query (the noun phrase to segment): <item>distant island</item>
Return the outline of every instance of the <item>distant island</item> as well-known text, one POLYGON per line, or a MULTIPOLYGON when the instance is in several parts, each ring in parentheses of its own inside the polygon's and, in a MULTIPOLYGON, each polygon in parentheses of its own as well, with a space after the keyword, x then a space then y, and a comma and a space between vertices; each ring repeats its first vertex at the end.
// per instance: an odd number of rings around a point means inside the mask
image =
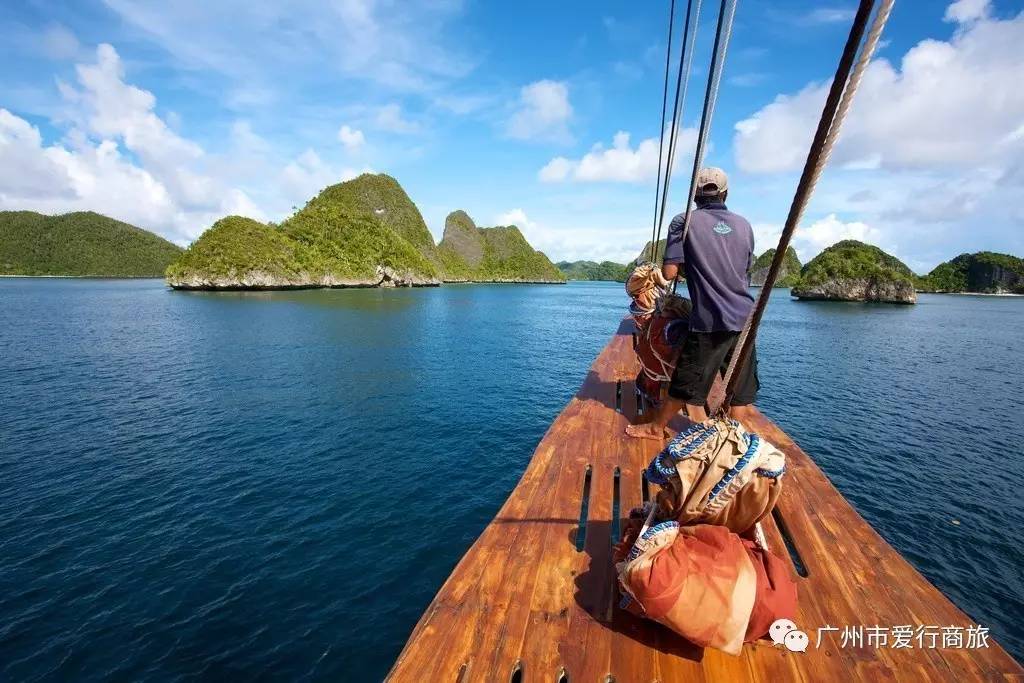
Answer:
POLYGON ((909 304, 917 303, 914 284, 915 276, 911 269, 897 259, 875 246, 854 240, 843 240, 827 248, 802 268, 799 279, 792 287, 791 294, 798 299, 811 300, 862 301, 909 304))
POLYGON ((602 281, 625 282, 633 268, 633 264, 621 264, 609 261, 598 262, 582 260, 573 262, 563 261, 556 264, 559 269, 569 280, 584 281, 602 281))
POLYGON ((435 245, 420 212, 396 180, 386 174, 363 174, 355 179, 328 187, 280 225, 264 224, 245 217, 229 216, 215 223, 166 269, 167 280, 172 288, 199 290, 352 287, 435 286, 445 282, 565 282, 565 278, 543 253, 533 250, 515 225, 478 229, 466 213, 459 210, 449 215, 441 245, 435 245))
POLYGON ((942 263, 931 271, 928 275, 917 278, 916 287, 920 292, 949 293, 1024 294, 1024 259, 1006 254, 990 252, 963 253, 950 261, 942 263))
MULTIPOLYGON (((787 248, 784 260, 774 287, 791 287, 799 281, 802 266, 795 250, 791 246, 787 248)), ((759 287, 763 286, 776 252, 776 248, 770 248, 759 256, 752 265, 750 271, 750 285, 759 287)))
POLYGON ((162 277, 168 265, 182 253, 182 248, 148 231, 93 212, 77 212, 51 216, 29 211, 1 211, 0 216, 0 275, 38 276, 119 277, 137 278, 162 277))
POLYGON ((448 214, 442 239, 437 248, 445 282, 501 282, 560 283, 565 281, 564 275, 543 253, 533 249, 516 226, 477 227, 472 218, 464 211, 458 210, 448 214))
MULTIPOLYGON (((219 219, 186 250, 153 233, 94 212, 76 212, 51 216, 29 211, 0 211, 0 276, 163 277, 176 289, 274 289, 335 287, 437 286, 443 283, 561 283, 570 280, 625 282, 635 265, 650 259, 650 241, 632 262, 562 261, 554 265, 543 252, 534 250, 516 226, 479 227, 463 209, 448 214, 441 242, 435 244, 420 212, 396 180, 385 174, 364 174, 352 180, 327 187, 292 216, 278 225, 236 215, 219 219)), ((919 277, 895 257, 872 245, 847 239, 827 248, 803 267, 794 249, 789 246, 776 286, 791 288, 791 295, 802 300, 868 301, 907 304, 916 302, 916 293, 1024 294, 1024 258, 987 251, 961 254, 919 277)), ((776 249, 768 249, 755 259, 749 273, 751 286, 762 286, 776 249)), ((658 241, 658 256, 664 255, 665 239, 658 241)))

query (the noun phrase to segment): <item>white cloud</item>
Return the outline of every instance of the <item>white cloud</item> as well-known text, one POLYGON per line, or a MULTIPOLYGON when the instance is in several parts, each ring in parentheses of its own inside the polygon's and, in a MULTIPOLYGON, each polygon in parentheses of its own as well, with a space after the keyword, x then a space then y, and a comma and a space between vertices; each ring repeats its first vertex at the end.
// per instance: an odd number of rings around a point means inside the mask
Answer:
POLYGON ((560 182, 568 179, 573 172, 578 162, 574 162, 564 157, 555 157, 538 172, 539 179, 544 182, 560 182))
MULTIPOLYGON (((635 148, 630 145, 630 133, 619 130, 613 138, 612 146, 607 148, 601 143, 595 144, 587 154, 577 160, 555 157, 539 171, 538 178, 544 182, 559 182, 571 180, 578 182, 616 182, 639 183, 655 179, 658 169, 658 139, 650 138, 641 141, 635 148)), ((679 161, 692 155, 696 143, 697 131, 692 128, 684 128, 679 134, 674 158, 676 167, 679 161)), ((667 155, 668 135, 664 139, 665 149, 663 156, 667 155)))
POLYGON ((357 176, 359 172, 353 169, 337 169, 324 162, 314 150, 307 149, 295 159, 287 164, 281 173, 281 184, 286 197, 290 199, 296 206, 301 206, 320 191, 329 185, 349 180, 357 176))
POLYGON ((806 23, 816 23, 820 24, 831 23, 848 23, 852 21, 855 15, 855 9, 851 7, 818 7, 805 14, 802 20, 806 23))
POLYGON ((608 260, 623 263, 633 260, 642 249, 644 236, 648 229, 641 229, 636 226, 602 225, 587 221, 551 224, 546 221, 533 220, 523 208, 515 208, 495 216, 496 225, 516 225, 533 248, 545 253, 552 261, 569 260, 608 260))
POLYGON ((400 105, 392 103, 384 106, 379 109, 374 120, 374 125, 382 131, 401 134, 413 134, 420 131, 420 126, 416 122, 406 119, 403 115, 400 105))
POLYGON ((33 209, 50 213, 78 210, 95 210, 159 232, 181 243, 195 237, 217 217, 242 211, 257 219, 265 217, 243 190, 205 172, 204 165, 211 160, 197 144, 178 135, 156 114, 153 94, 124 82, 124 67, 113 47, 103 44, 96 50, 96 61, 76 66, 77 85, 59 84, 66 108, 57 123, 66 127, 63 140, 46 146, 37 128, 8 111, 0 109, 0 208, 33 209))
MULTIPOLYGON (((880 231, 861 221, 844 222, 833 213, 807 224, 799 226, 790 245, 797 251, 802 263, 806 263, 826 248, 842 240, 851 239, 878 245, 883 236, 880 231)), ((776 247, 781 234, 782 225, 755 223, 753 227, 755 238, 755 253, 759 255, 768 249, 776 247)))
POLYGON ((365 144, 365 137, 361 130, 351 128, 349 125, 342 125, 338 132, 338 139, 347 150, 355 150, 361 147, 365 144))
MULTIPOLYGON (((1004 141, 1024 120, 1024 89, 1009 86, 1020 79, 1020 66, 1024 61, 1024 14, 1004 21, 981 19, 957 32, 950 41, 924 40, 905 54, 898 70, 885 60, 875 60, 868 68, 834 153, 834 162, 841 164, 873 158, 882 169, 933 168, 986 163, 1007 155, 1004 141)), ((802 166, 829 84, 811 84, 794 95, 780 95, 775 101, 736 125, 734 144, 738 166, 753 173, 795 170, 802 166)), ((971 16, 966 9, 961 8, 956 16, 971 16)))
POLYGON ((565 142, 571 139, 567 124, 573 114, 573 110, 569 100, 568 86, 563 82, 542 79, 521 88, 518 107, 507 123, 506 134, 512 138, 526 140, 542 140, 558 142, 565 142))
POLYGON ((949 6, 946 10, 944 18, 946 21, 958 23, 966 23, 988 17, 990 9, 990 0, 958 0, 949 6))
POLYGON ((466 75, 475 65, 475 57, 459 42, 449 39, 449 25, 462 11, 461 3, 412 0, 400 3, 357 0, 324 1, 298 0, 284 4, 262 4, 257 7, 243 0, 176 0, 173 4, 160 0, 105 0, 104 4, 125 23, 148 35, 188 68, 221 73, 241 82, 263 82, 281 89, 319 77, 329 70, 373 85, 409 92, 433 91, 456 78, 466 75))
POLYGON ((499 215, 496 219, 496 224, 503 226, 513 225, 518 227, 522 230, 527 231, 538 227, 536 223, 530 220, 522 208, 516 208, 499 215))
MULTIPOLYGON (((868 68, 829 166, 815 194, 813 211, 819 215, 834 213, 844 220, 854 219, 872 228, 867 237, 922 271, 961 252, 984 249, 1017 253, 1024 249, 1024 212, 1015 209, 1024 204, 1024 89, 1016 87, 1024 57, 1024 12, 1002 20, 991 16, 986 2, 959 1, 949 6, 944 17, 958 23, 949 40, 923 40, 908 51, 896 66, 885 60, 875 60, 868 68), (853 201, 867 192, 872 201, 853 201)), ((785 94, 735 126, 734 155, 740 170, 756 174, 790 174, 802 167, 828 85, 814 82, 795 94, 785 94)))

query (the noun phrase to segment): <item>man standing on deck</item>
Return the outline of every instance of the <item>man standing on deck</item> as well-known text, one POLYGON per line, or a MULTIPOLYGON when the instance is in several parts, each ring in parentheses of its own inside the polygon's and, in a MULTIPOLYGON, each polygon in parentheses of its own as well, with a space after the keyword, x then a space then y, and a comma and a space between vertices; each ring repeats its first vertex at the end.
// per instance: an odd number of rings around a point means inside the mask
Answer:
MULTIPOLYGON (((689 328, 668 391, 668 396, 648 424, 627 425, 626 434, 639 438, 662 439, 667 436, 666 425, 684 405, 691 421, 707 420, 706 401, 715 377, 727 369, 741 331, 752 309, 754 300, 749 291, 749 270, 752 264, 754 240, 750 223, 744 218, 728 210, 725 203, 728 192, 727 175, 719 168, 704 168, 698 173, 695 194, 696 209, 691 213, 690 225, 684 244, 683 235, 684 214, 677 215, 670 224, 662 270, 667 281, 675 280, 682 265, 692 306, 689 328)), ((755 400, 759 384, 756 367, 756 355, 753 351, 741 370, 730 407, 730 417, 742 420, 755 400)))

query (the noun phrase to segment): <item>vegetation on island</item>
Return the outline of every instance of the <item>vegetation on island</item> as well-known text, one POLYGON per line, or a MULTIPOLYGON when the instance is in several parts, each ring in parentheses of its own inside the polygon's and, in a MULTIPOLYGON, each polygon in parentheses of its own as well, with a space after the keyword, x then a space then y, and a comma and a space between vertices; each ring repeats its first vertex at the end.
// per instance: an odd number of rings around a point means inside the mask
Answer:
POLYGON ((457 210, 447 216, 443 237, 437 248, 446 281, 501 282, 564 282, 566 278, 558 268, 541 252, 534 250, 516 226, 477 227, 472 219, 465 211, 457 210))
POLYGON ((656 259, 651 258, 651 241, 648 240, 638 256, 628 265, 635 266, 645 262, 651 262, 653 259, 660 263, 664 255, 667 242, 667 238, 662 238, 657 242, 656 255, 656 259))
POLYGON ((160 277, 170 263, 182 253, 181 247, 145 230, 94 212, 77 212, 51 216, 29 211, 2 211, 0 215, 0 275, 113 277, 160 277))
MULTIPOLYGON (((799 281, 802 265, 794 248, 790 246, 786 251, 781 269, 776 280, 775 287, 791 287, 799 281)), ((751 266, 750 273, 751 286, 760 286, 764 284, 769 269, 776 253, 776 248, 770 248, 759 256, 751 266)))
POLYGON ((583 260, 571 262, 563 261, 556 264, 568 280, 625 282, 634 267, 632 264, 621 264, 610 261, 597 262, 583 260))
POLYGON ((1024 259, 1007 254, 991 252, 979 252, 975 253, 965 253, 939 265, 926 275, 917 278, 916 285, 918 291, 946 293, 968 292, 977 293, 1024 293, 1024 259))
POLYGON ((167 271, 168 282, 174 287, 203 289, 356 286, 435 285, 444 281, 564 281, 564 277, 542 253, 533 250, 516 227, 477 228, 463 211, 451 214, 442 243, 436 246, 420 212, 396 180, 384 174, 363 174, 355 179, 327 187, 281 225, 266 225, 238 215, 222 219, 205 232, 167 271))
POLYGON ((875 246, 854 240, 843 240, 827 248, 802 268, 800 278, 793 286, 792 293, 797 298, 858 301, 876 301, 898 303, 913 303, 917 300, 914 291, 914 273, 902 262, 875 246))
POLYGON ((800 285, 812 285, 835 279, 873 279, 912 282, 914 275, 910 268, 896 258, 888 254, 879 248, 856 240, 843 240, 825 249, 801 269, 800 285))

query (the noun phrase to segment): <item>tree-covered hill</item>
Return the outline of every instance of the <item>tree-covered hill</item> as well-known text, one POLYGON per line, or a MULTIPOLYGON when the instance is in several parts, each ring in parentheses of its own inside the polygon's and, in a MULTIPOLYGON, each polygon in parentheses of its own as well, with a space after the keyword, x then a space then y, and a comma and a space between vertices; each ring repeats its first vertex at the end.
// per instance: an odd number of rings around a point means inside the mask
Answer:
POLYGON ((112 277, 160 277, 165 269, 182 251, 180 247, 148 231, 93 212, 78 212, 51 216, 29 211, 0 211, 0 275, 46 275, 112 277))
POLYGON ((917 300, 914 291, 914 274, 905 264, 877 247, 854 240, 844 240, 827 248, 802 268, 800 279, 793 287, 792 294, 800 299, 813 299, 855 301, 875 301, 897 303, 913 303, 917 300))
POLYGON ((516 226, 500 226, 488 228, 478 228, 466 212, 458 209, 447 217, 443 237, 437 249, 447 281, 502 282, 563 282, 566 276, 541 252, 534 250, 516 226))
MULTIPOLYGON (((799 279, 802 266, 796 252, 792 247, 788 247, 783 261, 783 265, 776 281, 776 287, 792 287, 799 279)), ((761 287, 764 283, 769 269, 776 252, 776 248, 770 248, 759 256, 752 265, 750 272, 751 285, 761 287)))
POLYGON ((205 232, 167 271, 168 282, 174 287, 204 289, 282 288, 297 287, 409 285, 438 284, 440 271, 432 239, 418 210, 395 180, 389 176, 364 174, 355 179, 326 188, 294 215, 278 226, 265 225, 247 218, 233 216, 222 219, 205 232))
POLYGON ((621 264, 609 261, 597 262, 584 260, 572 262, 563 261, 556 264, 569 280, 606 281, 625 282, 634 266, 621 264))
MULTIPOLYGON (((634 266, 644 262, 648 262, 651 261, 651 241, 648 239, 644 247, 634 260, 629 265, 634 266)), ((666 238, 661 238, 657 244, 657 261, 660 263, 665 251, 667 240, 666 238)))
POLYGON ((326 209, 337 214, 352 215, 371 215, 383 226, 388 228, 415 248, 435 266, 439 265, 433 239, 418 208, 395 178, 389 175, 365 173, 352 180, 327 187, 307 203, 306 207, 298 212, 297 216, 326 209))
POLYGON ((1024 259, 1007 254, 989 252, 964 253, 949 261, 942 263, 925 276, 917 278, 917 288, 922 291, 952 293, 962 292, 985 293, 1024 293, 1024 259))
POLYGON ((564 281, 564 277, 542 253, 533 250, 516 227, 477 228, 463 211, 450 215, 445 235, 452 238, 436 247, 418 209, 395 179, 386 175, 364 174, 355 179, 325 188, 294 215, 275 227, 237 216, 222 219, 205 232, 167 271, 168 282, 174 287, 204 289, 435 285, 443 281, 564 281))

